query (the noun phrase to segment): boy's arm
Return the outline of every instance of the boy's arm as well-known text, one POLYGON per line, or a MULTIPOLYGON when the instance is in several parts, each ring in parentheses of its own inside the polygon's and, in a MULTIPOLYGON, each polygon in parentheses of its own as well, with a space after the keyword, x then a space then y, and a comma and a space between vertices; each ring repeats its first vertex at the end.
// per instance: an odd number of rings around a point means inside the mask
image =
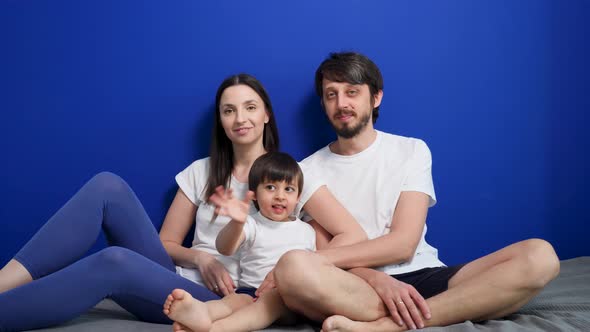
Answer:
POLYGON ((220 185, 210 197, 210 202, 216 205, 215 213, 232 218, 228 224, 221 230, 216 239, 216 247, 219 252, 224 255, 233 255, 245 239, 245 235, 243 229, 248 217, 250 202, 255 194, 249 191, 243 201, 234 197, 231 189, 226 190, 220 185))
POLYGON ((224 255, 229 256, 234 254, 245 239, 245 235, 243 230, 245 222, 242 222, 232 219, 219 233, 216 239, 216 247, 219 252, 224 255))

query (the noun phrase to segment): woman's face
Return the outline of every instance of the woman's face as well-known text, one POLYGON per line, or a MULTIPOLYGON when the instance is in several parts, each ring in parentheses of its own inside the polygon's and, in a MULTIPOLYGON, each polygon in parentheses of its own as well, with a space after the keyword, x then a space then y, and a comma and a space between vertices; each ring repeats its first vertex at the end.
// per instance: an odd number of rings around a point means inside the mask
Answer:
POLYGON ((260 97, 253 89, 246 85, 234 85, 225 89, 220 98, 220 117, 222 126, 227 136, 234 145, 243 145, 262 144, 264 126, 269 120, 264 103, 260 97))

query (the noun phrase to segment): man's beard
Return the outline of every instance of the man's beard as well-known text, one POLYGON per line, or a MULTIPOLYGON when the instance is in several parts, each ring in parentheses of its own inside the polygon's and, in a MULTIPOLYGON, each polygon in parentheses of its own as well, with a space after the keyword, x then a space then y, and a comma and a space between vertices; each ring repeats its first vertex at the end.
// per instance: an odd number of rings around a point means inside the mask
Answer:
POLYGON ((355 125, 351 127, 347 124, 343 124, 343 126, 339 128, 331 120, 330 122, 333 128, 338 136, 343 138, 348 139, 352 138, 359 134, 368 124, 371 118, 371 114, 369 112, 363 116, 359 118, 359 122, 355 125))

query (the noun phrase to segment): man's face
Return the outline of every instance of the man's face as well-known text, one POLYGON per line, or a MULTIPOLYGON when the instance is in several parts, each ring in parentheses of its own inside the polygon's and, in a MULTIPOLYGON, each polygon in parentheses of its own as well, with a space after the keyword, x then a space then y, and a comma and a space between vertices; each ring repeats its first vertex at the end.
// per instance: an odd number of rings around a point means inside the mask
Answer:
POLYGON ((328 118, 338 136, 345 138, 351 138, 359 134, 370 123, 372 126, 372 109, 380 105, 382 93, 372 97, 369 88, 367 84, 357 85, 344 82, 336 82, 324 79, 322 84, 323 90, 322 101, 328 118))

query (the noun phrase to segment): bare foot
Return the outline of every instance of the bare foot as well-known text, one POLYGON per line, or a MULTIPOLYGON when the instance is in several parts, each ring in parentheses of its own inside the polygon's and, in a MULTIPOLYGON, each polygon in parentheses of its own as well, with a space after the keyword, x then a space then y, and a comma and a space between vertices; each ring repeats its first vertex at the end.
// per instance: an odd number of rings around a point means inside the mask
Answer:
POLYGON ((12 258, 0 271, 0 293, 7 291, 30 282, 33 280, 30 274, 26 268, 20 263, 12 258))
POLYGON ((167 298, 163 307, 163 312, 172 320, 176 322, 173 326, 173 331, 181 331, 204 332, 210 330, 212 322, 206 304, 193 298, 188 292, 180 289, 175 289, 167 298))
POLYGON ((406 331, 405 325, 401 327, 393 323, 392 320, 387 317, 382 318, 375 321, 367 322, 354 321, 339 315, 335 315, 327 318, 322 325, 322 332, 383 332, 406 331))
POLYGON ((185 326, 177 322, 174 322, 172 326, 174 332, 194 332, 185 326))
POLYGON ((322 332, 350 332, 361 331, 361 327, 359 322, 353 321, 343 316, 338 315, 334 315, 325 319, 322 325, 322 332))

